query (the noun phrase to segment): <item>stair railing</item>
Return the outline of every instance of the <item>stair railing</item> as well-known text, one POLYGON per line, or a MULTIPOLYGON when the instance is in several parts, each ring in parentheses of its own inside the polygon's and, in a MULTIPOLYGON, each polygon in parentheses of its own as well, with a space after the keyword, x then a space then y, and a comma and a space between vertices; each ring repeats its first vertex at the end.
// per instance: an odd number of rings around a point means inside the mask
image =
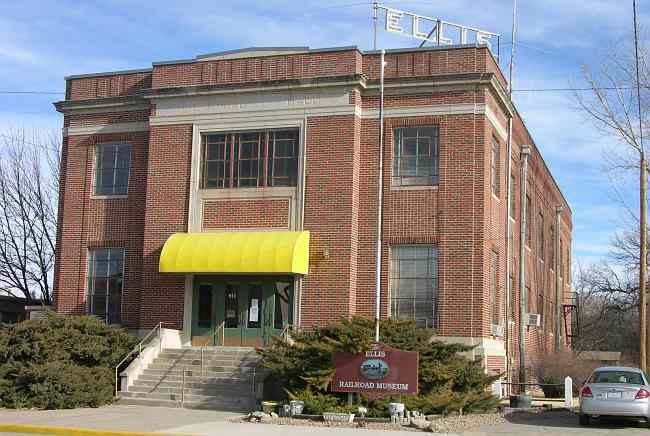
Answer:
POLYGON ((137 359, 141 356, 143 347, 146 347, 146 344, 157 334, 159 342, 160 351, 162 351, 162 339, 161 330, 163 324, 169 324, 171 323, 159 322, 156 326, 151 329, 136 346, 134 346, 132 350, 128 352, 124 358, 116 365, 115 370, 115 396, 117 396, 119 391, 118 386, 119 368, 131 357, 137 353, 137 359))

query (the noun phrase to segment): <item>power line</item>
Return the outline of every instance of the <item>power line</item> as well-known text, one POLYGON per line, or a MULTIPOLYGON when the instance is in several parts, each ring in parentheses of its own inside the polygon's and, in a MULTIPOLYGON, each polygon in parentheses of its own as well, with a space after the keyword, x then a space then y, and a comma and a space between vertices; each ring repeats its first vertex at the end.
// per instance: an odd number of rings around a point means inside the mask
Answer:
POLYGON ((0 94, 18 94, 18 95, 22 94, 43 95, 49 95, 54 94, 58 95, 65 94, 65 92, 49 91, 33 91, 29 90, 25 91, 1 90, 0 94))

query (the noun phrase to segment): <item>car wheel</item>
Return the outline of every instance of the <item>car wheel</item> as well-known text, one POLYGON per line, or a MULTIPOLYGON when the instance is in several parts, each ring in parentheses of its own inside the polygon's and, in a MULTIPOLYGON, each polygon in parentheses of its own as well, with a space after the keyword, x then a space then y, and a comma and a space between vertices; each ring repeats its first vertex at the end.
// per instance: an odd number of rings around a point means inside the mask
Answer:
POLYGON ((590 422, 590 419, 588 415, 583 414, 579 414, 579 425, 582 426, 588 426, 590 422))

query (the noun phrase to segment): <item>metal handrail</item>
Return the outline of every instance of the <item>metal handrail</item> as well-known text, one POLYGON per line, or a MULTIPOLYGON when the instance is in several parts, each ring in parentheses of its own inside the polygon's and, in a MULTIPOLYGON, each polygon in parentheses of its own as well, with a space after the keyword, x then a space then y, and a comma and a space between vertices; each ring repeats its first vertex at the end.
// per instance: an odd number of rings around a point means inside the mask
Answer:
POLYGON ((282 340, 287 341, 289 338, 289 333, 292 329, 293 331, 293 325, 289 324, 285 325, 287 326, 284 326, 279 335, 279 336, 282 340))
POLYGON ((115 370, 115 396, 119 395, 118 394, 118 376, 119 368, 132 356, 137 352, 139 357, 142 353, 142 349, 144 344, 149 341, 154 333, 157 332, 159 340, 159 346, 162 351, 161 329, 163 324, 170 324, 172 323, 159 322, 156 326, 152 328, 134 348, 126 354, 126 356, 116 365, 115 370))

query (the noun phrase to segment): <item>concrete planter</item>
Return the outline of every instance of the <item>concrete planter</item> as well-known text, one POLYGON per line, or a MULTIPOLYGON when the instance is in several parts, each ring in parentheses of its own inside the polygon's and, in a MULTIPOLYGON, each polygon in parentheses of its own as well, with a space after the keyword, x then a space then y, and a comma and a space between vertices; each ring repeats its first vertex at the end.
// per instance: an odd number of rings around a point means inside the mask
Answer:
POLYGON ((352 423, 356 414, 350 413, 328 412, 324 412, 323 417, 324 421, 329 422, 335 422, 352 423))

